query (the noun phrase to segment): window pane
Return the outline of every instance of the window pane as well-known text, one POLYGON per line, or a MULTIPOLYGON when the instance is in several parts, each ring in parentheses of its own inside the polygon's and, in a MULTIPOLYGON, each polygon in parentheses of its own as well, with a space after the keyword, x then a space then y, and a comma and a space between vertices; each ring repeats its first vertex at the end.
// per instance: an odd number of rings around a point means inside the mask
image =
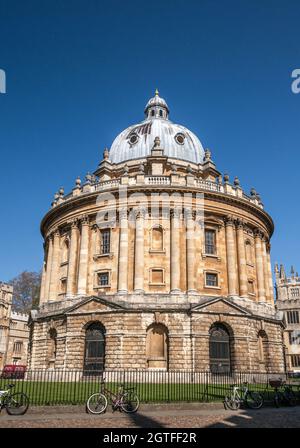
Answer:
POLYGON ((108 229, 106 229, 101 231, 101 254, 106 254, 110 253, 110 230, 108 229))
POLYGON ((206 285, 209 286, 218 286, 217 275, 218 274, 208 273, 206 275, 206 285))
POLYGON ((205 230, 205 253, 210 254, 215 254, 216 252, 216 244, 215 242, 216 238, 215 236, 216 234, 214 230, 205 230))

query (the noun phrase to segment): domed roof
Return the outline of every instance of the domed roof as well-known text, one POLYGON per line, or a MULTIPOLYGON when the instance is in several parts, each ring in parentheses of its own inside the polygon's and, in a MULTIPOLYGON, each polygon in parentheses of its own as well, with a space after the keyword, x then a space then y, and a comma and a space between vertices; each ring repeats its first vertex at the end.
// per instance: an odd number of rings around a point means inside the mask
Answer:
POLYGON ((129 160, 143 158, 149 156, 154 145, 155 136, 160 138, 160 145, 164 150, 164 155, 169 157, 202 164, 204 156, 204 150, 202 145, 197 136, 185 127, 179 124, 175 124, 168 119, 169 109, 165 100, 159 96, 157 89, 154 97, 149 100, 145 108, 146 119, 140 123, 130 126, 119 134, 113 142, 109 154, 109 158, 112 163, 118 163, 129 160))

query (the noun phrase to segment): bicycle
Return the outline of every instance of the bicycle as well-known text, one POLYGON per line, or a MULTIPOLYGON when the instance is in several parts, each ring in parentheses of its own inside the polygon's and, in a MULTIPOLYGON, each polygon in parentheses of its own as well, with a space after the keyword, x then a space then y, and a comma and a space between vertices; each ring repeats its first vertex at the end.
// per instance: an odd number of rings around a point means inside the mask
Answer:
POLYGON ((277 379, 279 380, 269 380, 269 382, 270 386, 274 388, 274 401, 275 405, 277 408, 282 404, 286 404, 290 406, 292 406, 296 405, 297 398, 291 386, 287 385, 286 382, 281 379, 277 379), (284 388, 281 391, 280 388, 284 388))
POLYGON ((16 386, 13 384, 9 384, 5 390, 0 390, 0 413, 4 407, 9 415, 23 415, 27 412, 29 405, 29 398, 25 393, 21 392, 17 392, 12 395, 12 388, 16 386))
POLYGON ((134 392, 134 387, 127 387, 123 384, 119 385, 118 393, 114 393, 110 390, 105 387, 105 382, 101 380, 101 387, 100 392, 92 394, 88 399, 86 405, 88 411, 93 414, 100 414, 106 411, 108 404, 108 398, 111 398, 113 412, 118 409, 127 413, 133 413, 137 411, 139 407, 140 402, 138 396, 134 392))
POLYGON ((231 385, 232 391, 230 396, 226 396, 224 400, 224 404, 225 408, 228 408, 232 410, 236 410, 240 408, 241 404, 246 404, 249 408, 253 409, 257 409, 261 408, 264 402, 264 398, 260 393, 249 390, 247 382, 243 382, 243 386, 235 385, 231 385))

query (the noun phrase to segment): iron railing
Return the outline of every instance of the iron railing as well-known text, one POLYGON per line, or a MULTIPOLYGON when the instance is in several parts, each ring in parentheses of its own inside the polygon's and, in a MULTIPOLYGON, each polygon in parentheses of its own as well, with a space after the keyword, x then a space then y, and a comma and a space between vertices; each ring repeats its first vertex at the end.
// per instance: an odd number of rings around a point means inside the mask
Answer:
POLYGON ((28 370, 24 373, 19 372, 15 374, 3 371, 0 374, 0 390, 5 389, 6 384, 15 383, 15 391, 25 392, 29 397, 32 405, 51 405, 84 404, 89 396, 100 389, 100 382, 104 379, 106 387, 116 392, 120 383, 134 387, 142 403, 152 402, 201 402, 222 401, 226 395, 230 393, 230 385, 234 384, 241 385, 245 382, 249 383, 250 390, 256 390, 263 394, 266 402, 272 400, 274 391, 269 384, 269 380, 280 378, 290 384, 299 396, 299 380, 284 373, 233 372, 214 374, 210 372, 186 370, 181 371, 147 370, 105 370, 105 372, 88 372, 80 370, 47 370, 28 370))

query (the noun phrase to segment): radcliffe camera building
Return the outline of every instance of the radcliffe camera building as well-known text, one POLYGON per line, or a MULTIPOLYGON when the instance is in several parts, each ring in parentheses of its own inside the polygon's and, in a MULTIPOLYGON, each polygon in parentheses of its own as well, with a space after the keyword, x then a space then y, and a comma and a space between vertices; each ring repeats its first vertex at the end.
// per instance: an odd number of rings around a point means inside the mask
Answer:
POLYGON ((280 269, 276 263, 275 267, 276 285, 276 307, 284 321, 285 325, 284 340, 286 359, 286 366, 288 371, 295 372, 300 372, 300 277, 292 266, 290 276, 287 276, 283 265, 280 265, 280 269))
POLYGON ((72 191, 66 195, 62 189, 56 194, 52 207, 42 220, 41 231, 45 241, 45 252, 39 308, 31 315, 29 356, 31 368, 94 370, 131 368, 148 369, 189 369, 219 371, 284 371, 283 322, 277 317, 274 303, 270 256, 270 241, 273 231, 273 221, 264 209, 260 196, 252 189, 250 195, 244 192, 237 177, 231 182, 228 175, 221 175, 211 157, 211 152, 203 147, 196 135, 185 127, 170 121, 168 104, 157 92, 146 104, 144 121, 126 129, 118 135, 93 174, 88 174, 84 183, 78 178, 72 191))

